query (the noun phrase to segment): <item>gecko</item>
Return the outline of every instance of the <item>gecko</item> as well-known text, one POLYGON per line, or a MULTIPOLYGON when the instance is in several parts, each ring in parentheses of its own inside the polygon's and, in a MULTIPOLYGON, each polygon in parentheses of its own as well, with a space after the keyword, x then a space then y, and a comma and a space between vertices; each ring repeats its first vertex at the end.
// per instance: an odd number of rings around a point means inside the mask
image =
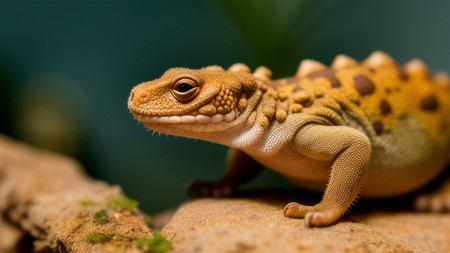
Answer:
MULTIPOLYGON (((261 65, 252 73, 248 66, 241 63, 234 64, 226 70, 219 66, 211 66, 199 69, 177 68, 168 69, 159 79, 139 84, 132 89, 128 101, 128 107, 134 117, 148 129, 165 134, 209 141, 230 147, 223 177, 216 182, 198 181, 189 186, 189 191, 203 196, 220 197, 230 196, 239 185, 250 180, 264 167, 280 173, 295 185, 310 190, 323 192, 321 201, 313 206, 294 202, 286 204, 283 213, 286 217, 303 219, 307 227, 317 227, 330 225, 338 220, 358 198, 383 198, 401 195, 418 189, 431 181, 443 172, 450 159, 450 78, 443 72, 431 74, 422 60, 414 59, 402 65, 384 52, 375 51, 366 59, 360 62, 348 56, 338 54, 329 67, 317 61, 306 59, 301 62, 294 76, 273 80, 271 70, 261 65)), ((432 211, 450 211, 450 179, 441 187, 433 193, 419 196, 415 202, 416 209, 432 211)))

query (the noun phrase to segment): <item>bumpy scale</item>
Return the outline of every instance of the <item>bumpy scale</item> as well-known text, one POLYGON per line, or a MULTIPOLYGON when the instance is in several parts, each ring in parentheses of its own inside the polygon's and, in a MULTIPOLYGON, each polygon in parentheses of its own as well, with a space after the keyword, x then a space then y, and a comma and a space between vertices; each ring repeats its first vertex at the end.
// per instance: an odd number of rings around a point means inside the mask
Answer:
MULTIPOLYGON (((329 69, 317 61, 305 60, 301 63, 295 76, 271 81, 271 71, 264 67, 258 67, 252 75, 248 67, 242 64, 236 64, 225 70, 215 65, 197 70, 182 68, 169 69, 160 79, 140 84, 133 88, 127 104, 135 118, 151 130, 172 135, 201 139, 229 146, 230 150, 225 176, 219 182, 198 182, 191 185, 189 192, 205 196, 229 196, 238 185, 251 179, 260 169, 261 165, 279 172, 300 187, 324 192, 321 202, 313 206, 291 203, 284 208, 284 216, 305 219, 306 226, 322 226, 332 224, 348 209, 358 195, 362 197, 389 197, 409 192, 422 186, 432 180, 446 165, 450 156, 450 81, 445 73, 430 75, 422 61, 414 60, 401 66, 383 52, 375 52, 361 64, 346 56, 337 56, 329 69)), ((437 211, 450 210, 450 183, 447 182, 438 193, 420 197, 416 203, 417 208, 437 211)))

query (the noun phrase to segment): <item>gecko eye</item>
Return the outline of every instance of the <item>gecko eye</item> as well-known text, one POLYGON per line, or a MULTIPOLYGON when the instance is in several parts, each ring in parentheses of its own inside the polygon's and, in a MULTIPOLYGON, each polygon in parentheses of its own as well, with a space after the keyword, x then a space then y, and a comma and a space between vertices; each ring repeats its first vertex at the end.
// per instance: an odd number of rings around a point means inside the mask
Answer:
POLYGON ((181 93, 185 93, 194 88, 193 86, 185 82, 178 84, 176 88, 176 92, 177 91, 181 93))
POLYGON ((188 78, 181 78, 173 83, 171 91, 175 98, 181 102, 187 102, 193 99, 197 94, 199 90, 199 87, 196 81, 192 79, 188 78))

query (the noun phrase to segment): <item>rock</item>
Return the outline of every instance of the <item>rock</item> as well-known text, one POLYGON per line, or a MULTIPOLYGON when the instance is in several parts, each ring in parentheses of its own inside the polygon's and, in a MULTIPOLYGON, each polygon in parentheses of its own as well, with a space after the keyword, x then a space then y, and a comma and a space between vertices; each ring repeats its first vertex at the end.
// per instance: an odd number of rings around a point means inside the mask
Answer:
POLYGON ((110 252, 133 253, 144 252, 138 244, 138 240, 152 238, 152 231, 147 225, 144 214, 136 208, 135 202, 126 198, 119 186, 111 186, 104 182, 94 180, 86 175, 80 165, 71 159, 50 152, 39 150, 12 140, 0 135, 0 252, 29 252, 106 253, 110 252), (28 236, 28 245, 22 245, 25 240, 28 236), (26 251, 20 249, 26 247, 26 251))
MULTIPOLYGON (((260 192, 259 197, 250 197, 230 199, 198 199, 183 204, 174 215, 172 219, 161 232, 174 243, 174 252, 293 252, 418 252, 450 252, 450 214, 430 214, 370 206, 358 208, 342 218, 332 226, 321 228, 306 228, 302 219, 291 219, 283 217, 282 211, 285 204, 293 199, 286 198, 283 194, 275 194, 271 196, 260 192)), ((381 206, 382 201, 377 201, 374 205, 381 206)), ((392 203, 387 201, 387 206, 392 203)))
POLYGON ((179 208, 171 208, 171 209, 163 211, 163 212, 153 215, 152 224, 152 228, 158 231, 161 231, 170 221, 177 210, 179 208))
POLYGON ((16 251, 17 245, 20 240, 23 236, 23 231, 3 220, 3 218, 0 218, 0 252, 5 253, 11 253, 16 251))

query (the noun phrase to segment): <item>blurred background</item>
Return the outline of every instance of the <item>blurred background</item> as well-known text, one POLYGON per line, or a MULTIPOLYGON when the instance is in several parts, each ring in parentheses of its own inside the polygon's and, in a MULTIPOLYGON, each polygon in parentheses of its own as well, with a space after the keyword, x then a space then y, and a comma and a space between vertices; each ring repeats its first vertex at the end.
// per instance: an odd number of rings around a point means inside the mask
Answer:
MULTIPOLYGON (((300 60, 310 58, 330 64, 335 55, 343 53, 362 60, 375 50, 384 50, 402 63, 414 57, 422 58, 432 71, 450 71, 450 1, 362 0, 325 1, 311 0, 285 0, 179 1, 175 0, 157 1, 116 0, 108 1, 78 1, 72 0, 46 1, 0 0, 0 132, 34 145, 66 154, 81 161, 90 175, 113 184, 119 184, 130 197, 138 199, 143 209, 151 214, 175 206, 186 199, 185 188, 188 182, 197 179, 217 180, 222 173, 226 148, 219 145, 180 138, 153 135, 133 119, 126 106, 129 90, 138 83, 156 78, 169 68, 179 66, 195 68, 216 64, 226 67, 236 62, 246 63, 253 69, 262 64, 272 69, 275 78, 294 74, 300 60)), ((265 186, 292 187, 276 174, 266 170, 259 178, 245 187, 260 187, 265 186)))

